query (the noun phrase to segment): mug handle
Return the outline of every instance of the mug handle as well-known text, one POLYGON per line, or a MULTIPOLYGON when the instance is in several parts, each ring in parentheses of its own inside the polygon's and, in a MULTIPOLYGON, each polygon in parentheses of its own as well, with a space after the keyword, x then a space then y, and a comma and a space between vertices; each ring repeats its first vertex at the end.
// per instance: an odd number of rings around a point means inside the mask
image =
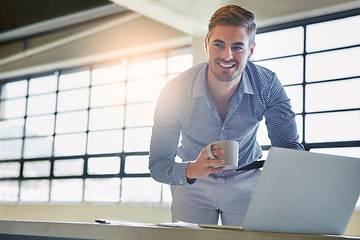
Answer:
POLYGON ((216 145, 214 144, 211 144, 207 145, 207 152, 210 158, 214 160, 215 159, 217 159, 213 154, 211 149, 213 145, 216 145))

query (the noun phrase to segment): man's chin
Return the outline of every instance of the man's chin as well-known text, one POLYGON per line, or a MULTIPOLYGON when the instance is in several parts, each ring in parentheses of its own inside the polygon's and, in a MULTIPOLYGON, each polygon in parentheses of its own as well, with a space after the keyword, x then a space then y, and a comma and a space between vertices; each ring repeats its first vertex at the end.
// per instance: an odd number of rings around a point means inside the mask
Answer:
POLYGON ((235 75, 230 75, 232 76, 228 75, 224 75, 224 73, 222 76, 218 75, 216 75, 216 77, 219 81, 224 82, 230 82, 236 79, 237 79, 237 77, 241 74, 235 75))

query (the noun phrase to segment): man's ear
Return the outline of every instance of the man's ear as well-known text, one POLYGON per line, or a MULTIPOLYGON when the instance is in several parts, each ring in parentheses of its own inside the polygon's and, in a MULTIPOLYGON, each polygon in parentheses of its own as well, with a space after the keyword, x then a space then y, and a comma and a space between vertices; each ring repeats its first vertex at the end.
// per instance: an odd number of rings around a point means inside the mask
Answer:
POLYGON ((254 43, 252 47, 250 49, 250 53, 248 57, 249 60, 252 56, 253 55, 256 43, 254 43))
POLYGON ((205 43, 204 44, 205 48, 205 52, 208 53, 208 46, 207 37, 205 37, 205 43))

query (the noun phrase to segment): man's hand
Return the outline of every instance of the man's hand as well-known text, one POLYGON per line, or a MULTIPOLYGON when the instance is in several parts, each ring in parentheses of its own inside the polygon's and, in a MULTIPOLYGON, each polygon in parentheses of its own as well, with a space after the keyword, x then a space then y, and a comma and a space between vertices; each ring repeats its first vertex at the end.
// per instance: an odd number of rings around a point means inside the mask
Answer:
MULTIPOLYGON (((196 160, 193 161, 189 163, 186 172, 186 177, 191 179, 198 178, 203 178, 207 176, 211 173, 214 173, 219 172, 225 169, 225 167, 224 166, 215 168, 211 167, 214 166, 222 165, 226 162, 222 159, 218 159, 214 160, 210 158, 205 147, 200 153, 196 160)), ((220 156, 225 154, 224 150, 221 149, 220 150, 218 146, 214 145, 213 147, 212 145, 212 152, 214 156, 220 156)))

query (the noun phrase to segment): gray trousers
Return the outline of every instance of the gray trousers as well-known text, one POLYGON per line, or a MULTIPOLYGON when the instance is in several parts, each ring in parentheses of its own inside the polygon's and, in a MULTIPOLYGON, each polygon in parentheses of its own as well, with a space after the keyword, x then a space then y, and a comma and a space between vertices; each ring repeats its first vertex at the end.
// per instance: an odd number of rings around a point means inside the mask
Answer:
POLYGON ((218 224, 220 216, 222 225, 241 226, 242 224, 256 185, 261 170, 257 169, 238 171, 219 176, 210 175, 201 179, 197 179, 195 183, 191 185, 171 186, 172 195, 173 199, 171 207, 172 221, 182 221, 200 224, 218 224))

